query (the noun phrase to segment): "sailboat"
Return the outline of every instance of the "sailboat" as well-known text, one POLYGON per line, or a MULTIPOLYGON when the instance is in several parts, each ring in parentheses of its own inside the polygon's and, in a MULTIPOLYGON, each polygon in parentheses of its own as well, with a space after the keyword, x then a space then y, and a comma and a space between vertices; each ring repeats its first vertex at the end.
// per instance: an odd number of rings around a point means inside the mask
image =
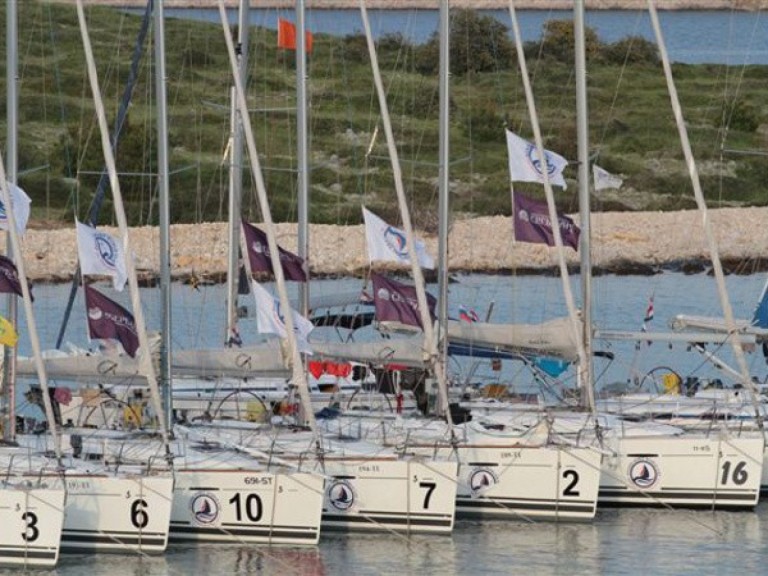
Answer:
MULTIPOLYGON (((650 423, 632 423, 615 416, 599 413, 587 414, 564 410, 552 411, 554 428, 580 444, 592 444, 607 452, 602 467, 599 504, 614 506, 697 507, 704 508, 752 509, 757 502, 762 455, 762 438, 736 438, 725 430, 713 430, 711 434, 689 434, 678 428, 650 423)), ((584 2, 575 3, 577 92, 579 131, 580 177, 580 198, 582 233, 581 247, 584 306, 582 313, 586 352, 580 359, 584 376, 581 380, 584 391, 581 398, 589 398, 593 384, 591 373, 591 346, 592 328, 590 314, 591 283, 589 244, 589 198, 588 177, 586 79, 583 47, 584 21, 584 2)), ((536 424, 536 416, 501 407, 486 417, 500 425, 525 427, 536 424)), ((514 7, 510 2, 510 9, 519 56, 522 52, 514 7)), ((552 213, 551 191, 547 190, 548 202, 552 213)), ((537 144, 542 155, 541 138, 537 134, 537 144)), ((535 115, 531 115, 536 133, 535 115)), ((558 247, 562 250, 562 242, 558 239, 558 247)))
MULTIPOLYGON (((545 416, 535 429, 522 431, 501 427, 485 427, 482 422, 453 421, 444 374, 426 305, 423 276, 415 258, 410 258, 424 335, 408 343, 428 359, 428 367, 437 377, 439 419, 402 418, 392 414, 366 414, 350 411, 328 424, 329 429, 338 430, 338 434, 373 440, 398 449, 402 454, 431 455, 437 459, 457 461, 459 465, 456 505, 459 516, 506 519, 591 520, 595 515, 601 456, 599 451, 560 441, 550 430, 545 416)), ((403 191, 402 180, 384 92, 364 2, 360 4, 387 143, 395 177, 395 185, 406 237, 406 246, 416 246, 403 191)), ((441 74, 441 195, 447 201, 447 138, 448 2, 440 2, 441 74)), ((446 331, 447 323, 444 313, 439 319, 439 330, 446 331)))
MULTIPOLYGON (((349 531, 392 531, 410 533, 449 533, 453 529, 456 463, 436 462, 422 458, 401 458, 393 451, 361 441, 340 440, 321 434, 317 428, 303 367, 294 349, 289 357, 294 383, 298 388, 300 405, 299 429, 240 422, 227 423, 214 421, 196 427, 196 433, 204 434, 206 438, 238 446, 245 451, 266 454, 272 460, 304 470, 325 475, 328 479, 323 498, 322 528, 349 531)), ((260 170, 254 159, 256 155, 244 98, 234 59, 230 54, 236 85, 237 99, 255 180, 260 184, 260 170)), ((269 210, 262 201, 262 212, 265 216, 272 265, 283 304, 287 300, 282 291, 282 268, 278 259, 279 251, 270 232, 269 210)), ((303 3, 299 2, 297 9, 299 28, 303 27, 303 3)), ((294 348, 292 329, 286 323, 285 333, 294 348)), ((303 34, 299 34, 298 55, 303 58, 303 34)), ((228 45, 231 49, 230 33, 221 14, 228 45)), ((246 268, 251 278, 250 261, 246 259, 246 268)), ((306 125, 300 139, 306 139, 306 125)), ((262 196, 261 183, 256 189, 262 196)), ((287 320, 292 314, 283 314, 287 320)))

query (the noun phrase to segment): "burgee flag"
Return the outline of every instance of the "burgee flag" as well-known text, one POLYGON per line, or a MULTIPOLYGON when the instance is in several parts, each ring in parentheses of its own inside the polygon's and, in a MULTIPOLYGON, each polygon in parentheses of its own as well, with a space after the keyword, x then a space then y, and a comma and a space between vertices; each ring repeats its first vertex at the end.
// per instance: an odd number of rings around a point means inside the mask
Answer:
POLYGON ((18 341, 18 335, 14 327, 9 320, 1 316, 0 317, 0 344, 7 346, 14 347, 18 341))
MULTIPOLYGON (((415 287, 403 284, 372 272, 370 276, 373 285, 375 312, 376 321, 385 323, 392 322, 423 328, 420 311, 418 305, 418 300, 415 287)), ((436 298, 427 292, 426 296, 430 317, 434 322, 435 314, 436 298)))
POLYGON ((619 189, 624 181, 619 177, 610 173, 596 164, 593 164, 593 177, 595 190, 598 191, 605 189, 619 189))
MULTIPOLYGON (((278 17, 278 29, 277 42, 278 48, 284 49, 295 50, 297 49, 296 42, 296 27, 292 22, 278 17)), ((313 37, 311 31, 305 31, 305 49, 307 54, 311 54, 313 47, 313 37)))
MULTIPOLYGON (((275 334, 284 339, 288 337, 284 317, 279 300, 273 296, 256 281, 251 282, 256 304, 258 329, 259 333, 270 333, 275 334)), ((296 335, 299 351, 309 354, 313 354, 308 341, 309 334, 314 327, 312 323, 294 310, 291 310, 293 324, 296 335)))
POLYGON ((89 335, 91 339, 110 339, 119 341, 125 351, 130 356, 134 358, 139 347, 139 340, 133 315, 124 308, 88 285, 84 285, 85 300, 89 335))
MULTIPOLYGON (((363 207, 366 237, 369 261, 388 261, 409 265, 410 261, 409 249, 407 245, 406 235, 403 231, 388 224, 382 219, 363 207)), ((415 238, 416 252, 419 265, 423 268, 434 269, 434 259, 427 253, 424 241, 415 238)))
MULTIPOLYGON (((507 137, 509 168, 511 181, 534 182, 543 183, 544 178, 538 151, 535 145, 521 138, 507 129, 506 133, 507 137)), ((566 159, 553 152, 544 150, 547 161, 549 180, 552 185, 561 186, 564 190, 567 186, 563 176, 563 171, 568 163, 566 159)))
MULTIPOLYGON (((23 235, 26 229, 30 213, 31 200, 21 188, 14 184, 9 182, 8 189, 13 207, 17 230, 20 235, 23 235)), ((0 195, 0 229, 4 230, 8 230, 8 220, 5 207, 0 195)))
MULTIPOLYGON (((14 293, 19 296, 23 296, 22 288, 15 263, 8 257, 0 255, 0 293, 14 293)), ((30 288, 30 296, 32 301, 34 302, 34 297, 31 292, 31 285, 30 288)))
MULTIPOLYGON (((514 236, 517 241, 536 243, 544 243, 550 246, 556 246, 547 203, 533 200, 515 192, 513 210, 514 236)), ((563 245, 572 247, 574 250, 578 250, 580 231, 571 218, 562 214, 558 213, 558 221, 563 245)))
MULTIPOLYGON (((260 272, 273 273, 271 257, 266 233, 244 220, 242 224, 250 263, 252 272, 260 272)), ((283 271, 285 279, 294 281, 303 282, 307 281, 303 266, 304 261, 298 256, 278 246, 279 258, 283 271)))
POLYGON ((115 290, 122 291, 127 281, 127 276, 123 246, 112 236, 85 225, 76 220, 78 248, 78 252, 82 274, 107 275, 113 277, 113 286, 115 290))

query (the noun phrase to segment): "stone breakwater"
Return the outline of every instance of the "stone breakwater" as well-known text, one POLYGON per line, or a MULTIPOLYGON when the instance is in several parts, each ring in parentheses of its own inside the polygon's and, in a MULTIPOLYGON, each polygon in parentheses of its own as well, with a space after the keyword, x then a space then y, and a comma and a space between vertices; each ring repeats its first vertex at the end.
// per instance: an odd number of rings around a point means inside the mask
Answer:
MULTIPOLYGON (((699 211, 675 212, 633 212, 592 214, 593 265, 598 272, 649 274, 666 269, 680 269, 692 272, 706 270, 710 261, 699 211)), ((537 274, 548 273, 556 269, 556 251, 548 246, 514 242, 511 218, 497 216, 460 219, 453 222, 449 236, 449 264, 452 272, 471 272, 537 274)), ((724 208, 710 211, 710 217, 718 241, 721 257, 731 271, 747 273, 763 269, 768 249, 768 208, 724 208)), ((225 223, 172 225, 171 236, 172 276, 177 280, 201 279, 221 282, 226 272, 227 239, 225 223)), ((353 276, 363 274, 368 266, 363 225, 312 225, 310 229, 310 267, 314 276, 353 276)), ((23 248, 28 276, 35 282, 61 282, 70 280, 77 263, 77 249, 74 229, 35 229, 34 225, 25 235, 23 248)), ((159 258, 159 236, 157 227, 131 228, 130 240, 138 269, 147 282, 156 277, 159 258)), ((297 241, 297 224, 280 224, 276 226, 279 245, 295 252, 297 241)), ((436 255, 437 237, 416 232, 425 239, 429 252, 436 255)), ((567 248, 569 266, 578 266, 578 254, 567 248)), ((117 235, 117 229, 104 226, 103 231, 117 235)))
MULTIPOLYGON (((661 10, 761 10, 768 7, 768 1, 764 0, 659 0, 656 7, 661 10)), ((368 0, 366 6, 370 9, 437 9, 438 0, 368 0)), ((647 0, 585 0, 586 9, 639 10, 647 10, 647 0)), ((517 0, 514 5, 518 9, 561 10, 570 10, 573 6, 573 0, 517 0)), ((451 0, 451 8, 507 9, 509 5, 508 0, 451 0)), ((307 0, 307 9, 358 9, 359 0, 307 0)), ((217 0, 165 0, 165 8, 216 8, 218 4, 217 0)), ((140 7, 146 5, 146 0, 85 0, 85 4, 119 7, 140 7)), ((255 8, 280 8, 291 9, 295 7, 295 0, 251 0, 251 6, 255 8)), ((224 0, 227 7, 236 8, 240 0, 224 0)), ((76 0, 52 0, 62 3, 74 3, 76 0)))

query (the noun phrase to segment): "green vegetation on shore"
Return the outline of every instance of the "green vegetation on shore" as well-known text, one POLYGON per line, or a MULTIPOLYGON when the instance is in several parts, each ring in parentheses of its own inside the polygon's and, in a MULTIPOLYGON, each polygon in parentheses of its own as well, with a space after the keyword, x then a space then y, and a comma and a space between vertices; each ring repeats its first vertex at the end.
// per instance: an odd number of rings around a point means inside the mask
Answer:
MULTIPOLYGON (((19 3, 20 138, 19 151, 20 182, 33 199, 33 219, 70 224, 74 213, 83 218, 94 194, 102 157, 74 7, 33 1, 19 3)), ((590 138, 600 166, 625 178, 622 191, 595 197, 595 210, 680 209, 694 206, 662 71, 653 46, 637 37, 605 45, 592 32, 588 39, 590 138)), ((376 129, 380 120, 364 38, 316 35, 309 66, 312 223, 359 223, 363 202, 395 221, 394 192, 383 132, 376 129)), ((452 40, 451 128, 453 212, 475 215, 509 214, 510 207, 504 126, 530 139, 531 131, 513 47, 503 26, 473 12, 454 10, 452 40)), ((227 162, 223 160, 229 136, 230 70, 220 25, 168 19, 166 33, 171 164, 172 216, 174 223, 225 219, 227 208, 227 162)), ((767 66, 674 65, 674 72, 705 192, 713 205, 763 205, 768 166, 760 156, 730 155, 722 150, 761 149, 768 131, 763 94, 767 66)), ((430 230, 436 225, 437 179, 437 43, 413 46, 398 36, 387 37, 377 43, 405 179, 417 225, 430 230)), ((274 217, 278 220, 296 220, 295 53, 277 49, 275 31, 254 28, 251 35, 249 103, 274 217)), ((567 22, 551 22, 538 42, 525 45, 546 147, 572 159, 576 157, 572 32, 567 22)), ((156 170, 153 68, 145 55, 128 120, 116 157, 131 224, 153 224, 158 219, 153 174, 156 170)), ((114 119, 126 78, 140 19, 110 8, 88 8, 90 30, 109 118, 114 119)), ((260 219, 245 167, 245 216, 260 219)), ((575 185, 558 194, 562 209, 576 209, 575 185)), ((542 193, 539 186, 517 185, 532 196, 542 193)), ((3 44, 0 77, 5 92, 5 48, 3 44)), ((0 126, 4 131, 5 98, 0 101, 0 126)), ((106 224, 113 216, 108 201, 103 212, 106 224)), ((577 168, 571 165, 565 176, 574 182, 577 168)))

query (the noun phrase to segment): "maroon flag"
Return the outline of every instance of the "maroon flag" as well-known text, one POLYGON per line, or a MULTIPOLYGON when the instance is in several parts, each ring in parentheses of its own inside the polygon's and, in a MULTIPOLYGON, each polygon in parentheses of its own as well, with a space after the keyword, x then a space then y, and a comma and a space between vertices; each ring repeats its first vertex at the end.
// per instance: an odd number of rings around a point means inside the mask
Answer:
POLYGON ((89 334, 92 339, 114 339, 119 341, 128 355, 135 357, 139 342, 133 315, 121 306, 86 284, 84 288, 89 334))
MULTIPOLYGON (((407 325, 423 328, 419 310, 415 287, 402 284, 374 273, 370 273, 373 285, 375 312, 375 319, 380 322, 397 322, 407 325)), ((434 322, 435 314, 436 298, 430 294, 426 294, 431 318, 434 322)))
MULTIPOLYGON (((22 288, 19 280, 17 268, 12 260, 0 254, 0 293, 14 293, 20 296, 23 296, 22 288)), ((31 287, 30 290, 30 297, 33 302, 34 298, 31 293, 31 287)))
MULTIPOLYGON (((250 264, 253 272, 264 272, 269 273, 273 272, 267 237, 263 231, 244 220, 242 222, 250 264)), ((280 260, 285 278, 292 281, 303 282, 307 281, 306 275, 303 268, 304 261, 296 255, 278 247, 280 260)))
MULTIPOLYGON (((555 246, 554 236, 547 203, 533 200, 515 192, 514 197, 513 216, 515 240, 533 243, 544 243, 550 246, 555 246)), ((558 213, 559 226, 563 244, 577 250, 580 236, 580 230, 569 217, 558 213)))

